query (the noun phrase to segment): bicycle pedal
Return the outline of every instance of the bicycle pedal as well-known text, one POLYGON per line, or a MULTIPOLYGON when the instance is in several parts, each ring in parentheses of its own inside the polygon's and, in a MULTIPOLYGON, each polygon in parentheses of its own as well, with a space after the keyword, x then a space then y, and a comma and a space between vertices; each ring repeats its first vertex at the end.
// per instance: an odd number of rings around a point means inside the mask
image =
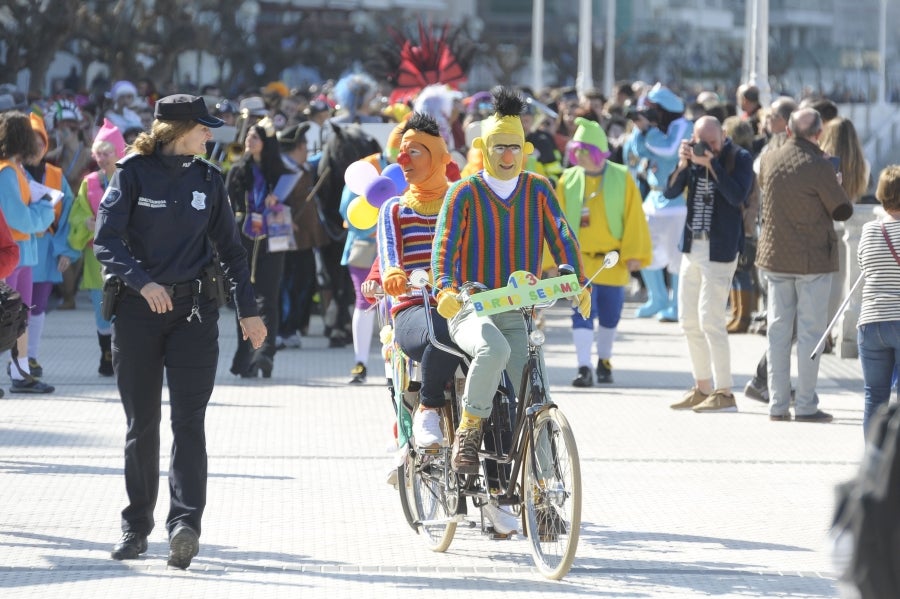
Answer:
POLYGON ((511 539, 514 535, 514 533, 505 534, 499 533, 491 529, 489 533, 488 533, 491 540, 507 540, 511 539))

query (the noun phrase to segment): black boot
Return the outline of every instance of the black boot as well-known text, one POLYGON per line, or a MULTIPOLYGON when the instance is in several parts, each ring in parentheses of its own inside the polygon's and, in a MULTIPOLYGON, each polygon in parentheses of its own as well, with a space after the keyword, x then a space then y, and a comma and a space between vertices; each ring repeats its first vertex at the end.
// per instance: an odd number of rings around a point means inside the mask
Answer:
POLYGON ((581 366, 578 370, 578 375, 572 382, 572 386, 582 388, 593 386, 593 378, 589 367, 585 366, 581 366))
POLYGON ((101 376, 110 377, 114 375, 111 350, 111 335, 109 334, 104 335, 98 332, 98 340, 101 350, 101 354, 98 372, 101 376))

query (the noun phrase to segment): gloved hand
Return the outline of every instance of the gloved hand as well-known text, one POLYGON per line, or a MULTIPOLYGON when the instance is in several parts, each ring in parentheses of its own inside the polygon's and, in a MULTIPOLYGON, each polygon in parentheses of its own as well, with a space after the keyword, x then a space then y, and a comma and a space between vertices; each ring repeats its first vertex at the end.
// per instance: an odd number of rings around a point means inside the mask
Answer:
POLYGON ((573 303, 582 317, 583 318, 588 319, 591 313, 591 288, 588 286, 580 292, 578 296, 574 298, 573 303))
POLYGON ((382 287, 386 293, 393 297, 397 297, 406 294, 409 281, 407 275, 402 269, 394 267, 386 270, 382 275, 382 287))
POLYGON ((437 310, 439 314, 448 320, 458 314, 462 306, 462 302, 458 292, 454 289, 448 288, 439 292, 437 299, 437 310))

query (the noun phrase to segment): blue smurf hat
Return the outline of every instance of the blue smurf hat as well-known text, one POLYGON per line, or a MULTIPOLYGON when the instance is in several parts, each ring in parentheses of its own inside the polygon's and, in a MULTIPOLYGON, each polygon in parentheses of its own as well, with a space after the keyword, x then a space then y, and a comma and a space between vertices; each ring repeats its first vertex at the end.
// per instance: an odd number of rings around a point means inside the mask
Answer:
POLYGON ((665 110, 674 113, 679 113, 684 112, 685 108, 683 101, 669 89, 658 82, 650 91, 647 96, 649 101, 659 106, 665 110))

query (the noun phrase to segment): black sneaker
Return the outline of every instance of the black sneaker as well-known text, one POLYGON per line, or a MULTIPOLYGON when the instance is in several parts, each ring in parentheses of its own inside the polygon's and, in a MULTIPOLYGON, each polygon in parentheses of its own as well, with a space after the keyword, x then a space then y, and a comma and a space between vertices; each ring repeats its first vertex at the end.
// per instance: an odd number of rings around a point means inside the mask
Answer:
POLYGON ((610 360, 606 359, 599 359, 597 364, 596 371, 597 383, 613 383, 612 370, 610 360))
POLYGON ((588 366, 581 366, 578 370, 578 376, 572 380, 572 386, 580 388, 584 388, 593 386, 593 378, 588 366))
POLYGON ((13 393, 23 393, 44 394, 53 393, 56 389, 51 385, 47 384, 37 379, 33 378, 30 380, 20 380, 12 379, 10 391, 13 393))
POLYGON ((193 557, 197 555, 199 551, 199 535, 190 526, 183 524, 179 524, 173 532, 170 538, 170 547, 167 565, 173 567, 184 570, 189 567, 193 557))
POLYGON ((126 532, 114 547, 110 554, 112 559, 117 560, 122 560, 137 559, 139 555, 145 553, 148 548, 147 535, 133 532, 126 532))
POLYGON ((367 369, 365 365, 359 362, 358 361, 351 371, 352 379, 348 382, 351 384, 361 384, 365 383, 367 375, 367 369))
POLYGON ((769 393, 766 381, 759 381, 755 376, 745 385, 744 392, 745 397, 768 404, 770 400, 769 393))

